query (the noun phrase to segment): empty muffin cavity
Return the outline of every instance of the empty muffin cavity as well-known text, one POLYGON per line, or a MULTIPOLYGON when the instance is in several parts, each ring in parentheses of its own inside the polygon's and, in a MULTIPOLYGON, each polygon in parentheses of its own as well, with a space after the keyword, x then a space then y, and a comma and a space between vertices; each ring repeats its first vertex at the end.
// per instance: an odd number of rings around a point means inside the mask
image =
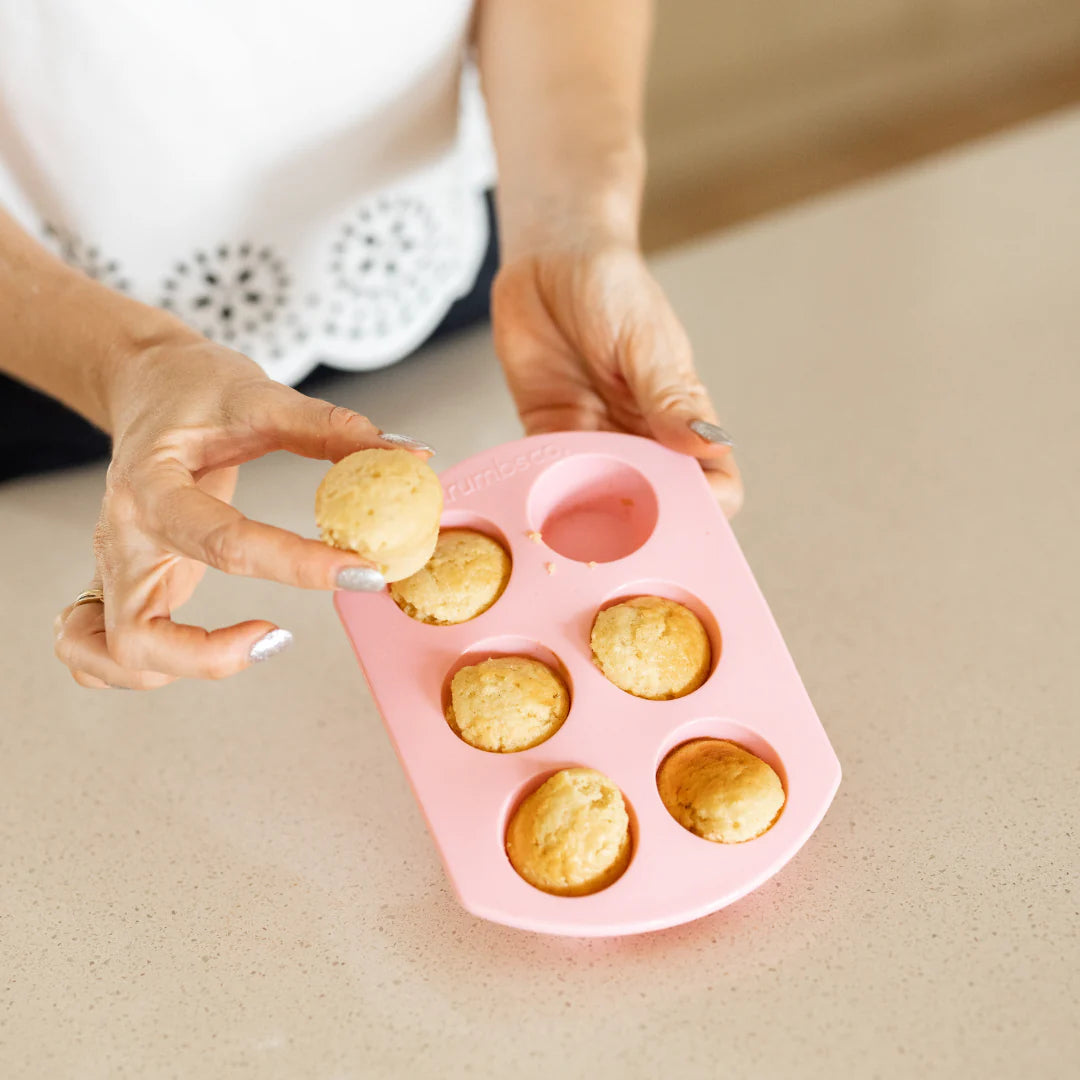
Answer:
POLYGON ((755 840, 774 826, 788 799, 782 766, 772 747, 759 736, 743 726, 729 722, 706 720, 684 725, 670 740, 656 771, 659 797, 673 819, 692 833, 714 843, 733 844, 755 840))
POLYGON ((444 714, 450 727, 463 741, 477 749, 493 753, 512 753, 530 749, 550 739, 564 724, 571 706, 571 687, 565 668, 555 655, 537 643, 526 639, 499 638, 475 647, 458 659, 447 675, 443 695, 444 714))
POLYGON ((649 480, 635 468, 615 458, 597 454, 578 454, 549 466, 536 480, 528 497, 528 517, 532 528, 548 547, 569 559, 581 562, 609 562, 624 558, 641 548, 653 533, 658 519, 658 506, 655 492, 649 480))
POLYGON ((607 600, 594 618, 590 632, 590 645, 594 661, 606 678, 625 692, 650 700, 668 700, 685 696, 700 687, 714 671, 720 652, 720 633, 713 615, 696 598, 676 587, 660 582, 640 582, 607 600))
POLYGON ((536 776, 526 783, 513 801, 504 832, 506 854, 515 871, 531 886, 554 895, 568 897, 590 895, 609 887, 624 874, 634 854, 636 826, 632 810, 615 782, 594 769, 572 766, 536 776))
POLYGON ((504 592, 510 578, 512 567, 509 551, 502 537, 482 528, 444 525, 439 534, 434 551, 424 566, 411 576, 390 586, 390 595, 401 610, 412 618, 433 625, 454 625, 474 619, 492 607, 504 592))

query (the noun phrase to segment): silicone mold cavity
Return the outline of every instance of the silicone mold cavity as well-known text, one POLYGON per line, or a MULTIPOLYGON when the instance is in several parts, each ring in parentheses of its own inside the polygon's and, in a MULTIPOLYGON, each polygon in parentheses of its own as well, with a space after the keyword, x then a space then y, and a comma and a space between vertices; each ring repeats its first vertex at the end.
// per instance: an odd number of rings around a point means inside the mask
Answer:
POLYGON ((656 762, 657 770, 667 756, 681 745, 699 739, 718 739, 737 744, 769 764, 778 775, 786 791, 788 787, 784 763, 773 747, 757 732, 735 721, 721 718, 704 717, 690 721, 674 730, 659 746, 656 762))
POLYGON ((650 931, 699 918, 741 897, 775 874, 804 844, 824 815, 840 781, 840 768, 771 614, 696 461, 644 439, 609 433, 571 433, 522 439, 469 460, 443 473, 446 527, 477 527, 506 543, 514 569, 500 601, 470 623, 433 627, 403 617, 389 596, 339 592, 334 601, 462 906, 477 916, 524 929, 561 935, 606 936, 650 931), (625 874, 601 893, 569 898, 544 894, 518 877, 504 853, 507 816, 524 794, 558 769, 574 765, 598 769, 620 787, 631 810, 634 854, 625 874), (770 761, 788 792, 784 811, 768 833, 741 845, 708 844, 681 827, 667 812, 656 790, 656 769, 665 754, 680 743, 701 736, 728 738, 770 761), (609 683, 593 662, 588 637, 597 611, 621 598, 649 593, 684 602, 703 620, 713 642, 715 670, 703 686, 682 698, 659 702, 634 698, 609 683), (571 692, 571 714, 551 739, 526 751, 489 754, 463 743, 445 721, 445 680, 466 658, 522 652, 547 661, 554 656, 571 692))
MULTIPOLYGON (((566 761, 556 766, 549 766, 520 784, 506 801, 502 817, 502 831, 505 852, 505 839, 514 815, 524 800, 555 774, 565 769, 585 767, 579 763, 566 761)), ((602 891, 608 891, 616 887, 626 875, 633 864, 636 856, 640 830, 637 815, 634 807, 623 791, 622 795, 629 821, 630 843, 630 857, 626 868, 620 876, 602 891)), ((581 896, 561 899, 582 899, 581 896)))
POLYGON ((609 562, 624 558, 643 546, 653 533, 658 517, 657 499, 650 481, 638 470, 616 457, 597 454, 581 454, 548 468, 538 479, 529 494, 528 515, 534 530, 540 533, 549 548, 570 559, 582 562, 609 562))
MULTIPOLYGON (((457 658, 446 673, 442 691, 442 706, 444 718, 448 717, 453 677, 463 668, 480 663, 485 660, 498 657, 522 656, 537 660, 548 666, 562 681, 566 688, 570 701, 570 710, 563 723, 545 742, 557 736, 572 719, 574 694, 572 678, 560 658, 537 641, 525 637, 503 636, 477 642, 457 658)), ((527 751, 510 751, 514 753, 522 753, 527 751)))
POLYGON ((624 601, 640 596, 654 596, 674 601, 689 609, 701 622, 709 638, 710 654, 709 674, 701 687, 690 694, 697 694, 712 677, 720 661, 723 644, 722 636, 718 620, 708 606, 688 590, 668 580, 642 580, 620 586, 611 596, 605 597, 592 614, 588 623, 587 638, 591 639, 591 633, 597 615, 602 611, 624 601))

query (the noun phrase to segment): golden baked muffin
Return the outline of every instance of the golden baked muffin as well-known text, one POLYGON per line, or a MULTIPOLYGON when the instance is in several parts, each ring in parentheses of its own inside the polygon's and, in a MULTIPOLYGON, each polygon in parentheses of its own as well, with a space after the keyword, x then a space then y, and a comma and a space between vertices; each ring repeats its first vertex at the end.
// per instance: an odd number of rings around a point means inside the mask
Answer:
POLYGON ((707 678, 711 662, 711 649, 708 635, 698 617, 683 605, 657 596, 641 596, 613 605, 600 612, 593 625, 591 643, 594 659, 605 676, 619 688, 641 698, 662 700, 680 697, 699 687, 707 678))
POLYGON ((468 529, 448 529, 440 533, 432 556, 418 572, 391 585, 390 593, 397 604, 410 617, 429 624, 446 625, 468 621, 490 608, 502 593, 510 576, 511 560, 503 546, 484 534, 468 529))
POLYGON ((505 845, 511 863, 520 876, 540 890, 560 896, 586 895, 605 888, 621 876, 629 862, 631 851, 628 813, 619 788, 603 774, 588 768, 569 768, 556 773, 523 800, 510 822, 505 845))
POLYGON ((447 720, 458 735, 466 742, 479 749, 491 752, 516 752, 535 746, 549 738, 561 727, 569 711, 570 699, 568 690, 562 679, 544 663, 528 657, 511 656, 493 658, 459 669, 451 681, 447 720))
POLYGON ((443 502, 442 486, 429 464, 405 450, 373 448, 355 452, 333 465, 324 477, 316 493, 315 514, 324 541, 335 547, 354 551, 377 565, 389 583, 409 576, 424 566, 435 548, 443 502))
POLYGON ((779 777, 769 764, 735 743, 714 738, 701 738, 684 743, 668 754, 659 768, 657 781, 660 797, 671 814, 683 827, 708 840, 721 843, 738 843, 752 839, 767 831, 777 818, 785 802, 785 793, 779 777))

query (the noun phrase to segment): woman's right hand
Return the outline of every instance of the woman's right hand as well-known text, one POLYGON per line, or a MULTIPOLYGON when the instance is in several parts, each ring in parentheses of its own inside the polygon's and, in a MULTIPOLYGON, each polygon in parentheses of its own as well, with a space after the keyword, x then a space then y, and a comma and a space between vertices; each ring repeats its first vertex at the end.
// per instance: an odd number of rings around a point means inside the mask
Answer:
POLYGON ((107 393, 114 450, 94 542, 96 570, 90 587, 102 590, 104 601, 68 606, 56 619, 55 651, 82 686, 154 689, 181 677, 219 678, 231 675, 287 646, 292 636, 264 620, 251 620, 213 631, 173 621, 172 612, 190 597, 206 567, 305 588, 379 590, 385 585, 380 572, 358 556, 245 517, 230 504, 239 464, 278 449, 332 462, 362 448, 402 446, 423 453, 424 445, 393 435, 388 441, 366 417, 299 393, 268 378, 253 361, 192 334, 147 345, 113 370, 107 393))

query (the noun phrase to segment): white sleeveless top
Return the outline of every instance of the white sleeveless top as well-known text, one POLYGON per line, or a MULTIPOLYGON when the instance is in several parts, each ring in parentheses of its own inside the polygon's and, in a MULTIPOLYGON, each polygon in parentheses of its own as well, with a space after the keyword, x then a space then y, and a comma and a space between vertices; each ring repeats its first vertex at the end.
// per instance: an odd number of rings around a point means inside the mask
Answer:
POLYGON ((394 362, 419 345, 473 283, 489 239, 483 192, 494 180, 493 155, 475 75, 465 62, 472 0, 0 0, 0 203, 33 235, 88 274, 140 300, 169 309, 208 336, 247 353, 278 380, 295 383, 320 362, 347 369, 370 369, 394 362))

